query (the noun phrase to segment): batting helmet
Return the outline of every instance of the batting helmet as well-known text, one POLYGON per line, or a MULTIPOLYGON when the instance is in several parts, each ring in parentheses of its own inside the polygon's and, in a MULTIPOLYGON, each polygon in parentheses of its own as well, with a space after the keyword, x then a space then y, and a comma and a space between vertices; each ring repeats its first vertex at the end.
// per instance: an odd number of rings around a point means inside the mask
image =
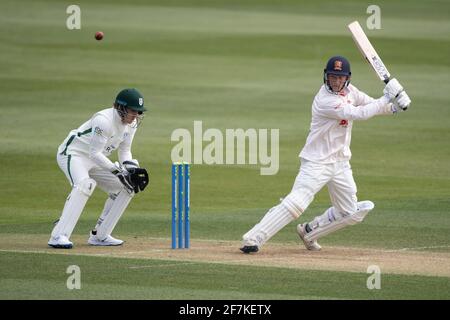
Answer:
POLYGON ((346 58, 341 56, 334 56, 328 60, 326 67, 323 71, 327 74, 343 75, 350 76, 351 74, 350 68, 350 64, 346 58))
POLYGON ((323 74, 324 83, 328 91, 335 93, 330 86, 328 80, 328 75, 331 74, 341 76, 347 76, 347 80, 345 83, 344 87, 348 86, 350 82, 351 70, 349 61, 345 57, 339 56, 332 56, 328 61, 324 70, 324 76, 323 74))

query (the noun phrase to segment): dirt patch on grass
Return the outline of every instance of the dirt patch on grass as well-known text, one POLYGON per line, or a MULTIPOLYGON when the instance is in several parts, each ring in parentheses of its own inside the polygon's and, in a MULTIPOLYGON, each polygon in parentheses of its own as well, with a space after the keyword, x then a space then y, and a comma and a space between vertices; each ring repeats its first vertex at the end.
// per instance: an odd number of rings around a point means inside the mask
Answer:
POLYGON ((378 265, 382 273, 401 274, 408 274, 450 277, 450 252, 432 252, 422 249, 417 251, 411 250, 387 250, 368 248, 338 247, 326 247, 317 253, 308 251, 300 244, 268 244, 258 253, 245 255, 238 250, 241 242, 202 240, 192 240, 190 249, 170 250, 170 239, 139 237, 125 238, 126 242, 123 246, 115 247, 94 247, 86 244, 86 237, 77 236, 71 237, 75 245, 71 250, 54 249, 47 246, 48 235, 32 235, 0 234, 0 251, 17 252, 33 252, 59 254, 100 256, 109 257, 146 259, 171 260, 175 262, 203 262, 238 265, 280 267, 298 269, 358 272, 367 272, 368 265, 378 265))

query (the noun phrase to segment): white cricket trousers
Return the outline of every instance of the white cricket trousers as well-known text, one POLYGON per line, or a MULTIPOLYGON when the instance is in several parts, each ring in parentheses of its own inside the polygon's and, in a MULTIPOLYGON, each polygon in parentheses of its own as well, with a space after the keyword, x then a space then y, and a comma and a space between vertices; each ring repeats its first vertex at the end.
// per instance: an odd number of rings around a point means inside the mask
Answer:
POLYGON ((62 213, 60 219, 53 229, 49 243, 57 243, 60 236, 70 237, 81 214, 90 196, 97 185, 104 191, 109 194, 102 213, 95 227, 97 239, 102 240, 109 236, 129 203, 133 195, 126 192, 119 179, 110 172, 99 167, 85 156, 77 155, 71 155, 57 154, 57 160, 58 164, 66 176, 72 186, 72 190, 67 199, 62 213))
POLYGON ((270 209, 258 224, 257 224, 243 236, 244 245, 251 246, 255 245, 260 247, 285 226, 300 216, 307 208, 313 200, 316 193, 320 191, 325 185, 327 186, 333 207, 336 214, 343 217, 354 213, 358 210, 356 194, 357 190, 350 165, 348 161, 329 164, 321 164, 303 159, 301 159, 301 166, 291 191, 279 204, 270 209))
POLYGON ((301 159, 301 164, 300 171, 296 178, 290 194, 282 202, 293 208, 295 215, 298 216, 303 213, 313 200, 315 195, 326 185, 328 189, 329 194, 332 205, 338 212, 345 214, 351 214, 357 211, 357 196, 356 198, 357 188, 353 176, 352 170, 349 161, 345 161, 328 164, 322 164, 310 161, 305 159, 301 159))
POLYGON ((74 186, 83 181, 90 178, 96 181, 98 187, 105 192, 109 194, 115 194, 123 190, 123 186, 119 179, 110 172, 98 166, 91 160, 85 156, 77 155, 64 155, 57 153, 57 162, 60 168, 64 173, 72 186, 74 186))

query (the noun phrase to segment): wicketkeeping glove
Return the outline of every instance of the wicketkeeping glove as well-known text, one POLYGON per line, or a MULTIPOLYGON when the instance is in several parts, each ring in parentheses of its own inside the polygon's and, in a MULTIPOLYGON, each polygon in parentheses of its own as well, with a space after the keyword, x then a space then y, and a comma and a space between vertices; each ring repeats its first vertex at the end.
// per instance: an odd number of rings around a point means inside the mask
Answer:
POLYGON ((129 171, 129 169, 134 168, 139 168, 139 164, 138 160, 134 159, 130 160, 126 160, 125 162, 124 160, 122 164, 125 169, 129 171))
POLYGON ((126 190, 130 193, 134 192, 134 188, 129 171, 125 170, 117 161, 115 164, 116 168, 112 173, 117 177, 124 186, 126 190))
POLYGON ((137 193, 144 190, 149 183, 149 178, 147 170, 139 167, 139 162, 135 159, 127 160, 122 163, 124 168, 128 171, 128 180, 133 189, 134 192, 137 193))
POLYGON ((130 180, 132 185, 133 185, 134 191, 136 193, 140 192, 138 191, 143 191, 149 183, 149 177, 146 169, 144 168, 130 168, 129 171, 130 180))

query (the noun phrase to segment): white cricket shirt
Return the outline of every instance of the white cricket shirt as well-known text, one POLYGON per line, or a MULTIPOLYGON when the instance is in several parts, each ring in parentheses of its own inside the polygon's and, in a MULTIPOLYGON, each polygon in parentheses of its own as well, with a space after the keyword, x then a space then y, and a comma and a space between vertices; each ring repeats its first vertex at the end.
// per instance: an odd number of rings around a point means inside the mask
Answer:
POLYGON ((91 119, 82 124, 79 128, 72 130, 63 142, 58 149, 58 154, 77 155, 88 157, 98 165, 106 170, 111 171, 115 170, 115 165, 107 158, 114 150, 118 150, 118 156, 120 164, 124 161, 132 159, 131 148, 132 141, 136 132, 136 128, 123 123, 116 109, 111 108, 95 113, 91 119))
POLYGON ((392 114, 391 104, 385 96, 375 100, 351 84, 338 95, 328 92, 323 84, 313 101, 312 108, 312 119, 309 133, 305 145, 301 151, 299 157, 315 162, 326 164, 341 161, 348 161, 351 157, 350 145, 353 120, 365 120, 380 114, 392 114))

